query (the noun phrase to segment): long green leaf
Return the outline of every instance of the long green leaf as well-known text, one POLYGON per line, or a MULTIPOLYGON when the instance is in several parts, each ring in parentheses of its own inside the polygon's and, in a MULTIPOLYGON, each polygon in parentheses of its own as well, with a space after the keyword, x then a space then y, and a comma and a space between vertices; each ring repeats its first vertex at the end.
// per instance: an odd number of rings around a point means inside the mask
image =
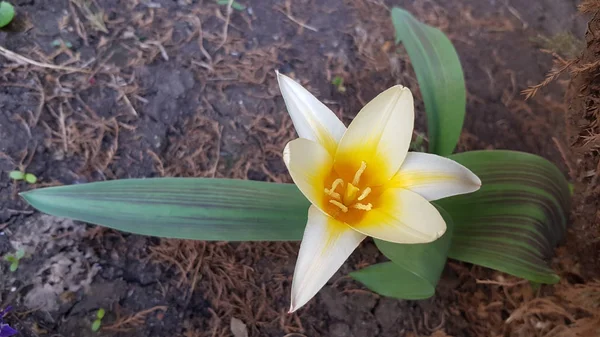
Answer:
POLYGON ((570 195, 568 183, 561 172, 553 164, 542 158, 528 153, 497 150, 499 151, 473 151, 450 156, 450 158, 466 166, 482 179, 482 188, 475 193, 449 198, 437 202, 451 215, 455 225, 453 240, 449 252, 449 257, 498 270, 539 283, 555 283, 559 280, 548 264, 555 247, 565 235, 570 195))
POLYGON ((392 261, 370 266, 350 274, 353 278, 364 284, 372 290, 382 295, 403 299, 425 299, 434 295, 436 286, 446 263, 448 251, 453 235, 453 222, 450 216, 442 209, 438 208, 447 223, 447 231, 442 237, 433 242, 425 244, 397 244, 376 239, 375 243, 382 253, 392 261))
POLYGON ((425 105, 428 123, 429 151, 443 156, 450 155, 456 146, 462 129, 466 108, 466 92, 463 71, 456 51, 449 39, 439 30, 418 21, 408 12, 399 8, 393 8, 391 14, 396 33, 396 42, 402 42, 406 49, 414 68, 425 105))
MULTIPOLYGON (((31 205, 44 212, 139 234, 186 239, 239 241, 300 240, 306 220, 308 202, 294 185, 222 179, 161 178, 123 180, 39 189, 21 194, 31 205)), ((483 189, 473 194, 445 199, 438 202, 451 216, 456 225, 449 254, 453 258, 492 268, 541 283, 553 283, 558 279, 547 264, 555 246, 564 237, 569 199, 568 185, 559 170, 546 160, 530 154, 508 151, 477 151, 450 156, 472 170, 483 180, 483 189)), ((419 250, 418 245, 405 246, 406 250, 395 255, 386 249, 386 243, 377 242, 380 249, 398 265, 434 286, 437 265, 424 260, 420 264, 418 256, 442 257, 441 250, 419 250)), ((426 292, 406 291, 414 294, 426 292)))
POLYGON ((306 220, 309 203, 293 184, 283 184, 227 179, 179 178, 155 178, 151 179, 130 179, 39 189, 21 194, 32 206, 46 213, 105 226, 132 233, 172 238, 233 241, 286 241, 301 240, 306 220))

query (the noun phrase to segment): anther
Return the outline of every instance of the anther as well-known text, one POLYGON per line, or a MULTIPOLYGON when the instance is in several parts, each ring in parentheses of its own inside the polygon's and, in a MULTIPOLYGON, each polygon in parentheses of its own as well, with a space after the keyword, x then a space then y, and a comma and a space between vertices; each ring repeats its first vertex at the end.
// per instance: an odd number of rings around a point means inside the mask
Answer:
POLYGON ((326 188, 324 190, 325 194, 326 194, 335 199, 339 200, 341 199, 341 195, 339 193, 332 191, 334 190, 330 190, 326 188))
POLYGON ((366 211, 370 211, 372 209, 372 205, 373 204, 369 203, 367 205, 360 203, 356 203, 351 206, 351 207, 355 209, 366 211))
POLYGON ((362 201, 364 199, 370 194, 371 190, 370 186, 369 188, 368 186, 367 189, 366 187, 358 198, 358 201, 362 201))
POLYGON ((334 192, 337 187, 344 184, 344 183, 343 179, 339 178, 335 180, 332 184, 331 191, 334 192))
POLYGON ((329 200, 329 204, 330 203, 336 206, 341 209, 344 213, 348 212, 348 207, 344 205, 340 202, 335 200, 329 200))
POLYGON ((361 164, 361 165, 357 172, 355 173, 354 178, 352 184, 355 185, 355 186, 359 184, 362 173, 363 174, 367 167, 366 162, 362 161, 361 164))

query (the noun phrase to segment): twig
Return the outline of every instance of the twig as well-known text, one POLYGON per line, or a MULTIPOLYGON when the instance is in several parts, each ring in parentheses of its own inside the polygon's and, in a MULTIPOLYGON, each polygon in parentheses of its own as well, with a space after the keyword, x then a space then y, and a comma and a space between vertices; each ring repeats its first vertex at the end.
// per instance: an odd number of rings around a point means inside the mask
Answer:
POLYGON ((211 177, 215 177, 218 166, 220 159, 222 136, 223 126, 219 126, 217 127, 218 131, 218 134, 219 138, 217 144, 216 155, 217 157, 213 166, 210 171, 211 173, 211 177))
POLYGON ((527 284, 528 280, 523 280, 515 282, 506 282, 490 280, 484 280, 476 279, 476 283, 479 284, 486 284, 497 285, 505 287, 511 287, 523 284, 527 284))
POLYGON ((305 28, 318 33, 318 29, 312 26, 306 24, 298 20, 292 16, 291 11, 291 4, 288 0, 288 2, 286 2, 286 11, 284 11, 280 8, 275 8, 279 11, 285 15, 288 19, 297 24, 303 28, 305 28))
POLYGON ((520 14, 515 8, 508 4, 508 0, 503 3, 505 5, 509 12, 521 22, 522 26, 523 29, 527 29, 529 26, 529 24, 524 20, 520 14))
POLYGON ((40 117, 41 117, 46 100, 45 91, 44 93, 44 88, 39 79, 39 77, 35 76, 35 80, 39 89, 38 89, 40 97, 40 101, 36 110, 36 114, 34 116, 33 120, 29 122, 30 127, 35 127, 39 121, 40 117))
POLYGON ((45 63, 41 63, 30 59, 9 50, 1 46, 0 47, 0 55, 1 55, 9 59, 21 64, 28 64, 44 68, 67 71, 88 73, 90 70, 71 67, 58 66, 56 65, 45 63))
POLYGON ((166 51, 166 50, 160 42, 156 41, 147 41, 143 43, 140 43, 140 47, 141 47, 144 49, 148 49, 149 47, 149 45, 154 46, 158 48, 162 57, 165 61, 169 61, 169 57, 166 51))
POLYGON ((225 23, 223 28, 222 39, 221 43, 220 44, 216 49, 217 50, 224 46, 228 37, 228 29, 230 21, 230 16, 231 18, 233 0, 229 0, 227 5, 226 18, 225 23))
POLYGON ((66 154, 68 151, 68 143, 66 125, 65 120, 65 116, 63 111, 63 107, 62 103, 58 105, 59 115, 59 121, 63 138, 63 148, 66 154))
POLYGON ((411 312, 409 312, 409 317, 411 324, 412 330, 413 328, 413 334, 414 332, 415 336, 420 337, 420 334, 418 332, 417 326, 416 326, 414 318, 411 312))
POLYGON ((552 137, 552 139, 559 152, 569 171, 569 176, 573 178, 577 177, 576 176, 576 171, 571 160, 569 160, 563 145, 561 141, 559 141, 556 137, 552 137))

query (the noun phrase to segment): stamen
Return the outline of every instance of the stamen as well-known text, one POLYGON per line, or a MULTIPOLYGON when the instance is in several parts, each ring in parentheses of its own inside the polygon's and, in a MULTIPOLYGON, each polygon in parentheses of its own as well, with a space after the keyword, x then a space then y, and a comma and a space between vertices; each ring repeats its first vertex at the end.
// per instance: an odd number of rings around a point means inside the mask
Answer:
POLYGON ((362 161, 361 164, 360 168, 358 170, 355 174, 354 177, 352 184, 354 185, 358 185, 360 181, 361 175, 363 174, 367 167, 366 162, 362 161))
POLYGON ((325 194, 326 194, 335 199, 339 200, 341 199, 341 195, 339 193, 332 191, 334 190, 330 190, 326 188, 324 190, 325 194))
POLYGON ((339 200, 341 199, 341 195, 340 194, 335 192, 335 190, 338 186, 343 185, 344 182, 343 179, 339 178, 332 183, 332 185, 331 189, 324 188, 325 195, 326 194, 330 196, 335 199, 339 200))
POLYGON ((329 204, 330 203, 336 206, 341 209, 344 213, 348 212, 348 207, 347 207, 340 202, 335 200, 329 200, 329 204))
POLYGON ((371 190, 370 186, 369 188, 368 186, 367 189, 366 187, 358 198, 358 201, 362 201, 364 199, 370 194, 371 190))
POLYGON ((339 178, 335 180, 332 184, 332 186, 331 191, 334 192, 336 188, 340 185, 343 185, 344 182, 343 179, 339 178))
POLYGON ((360 203, 356 203, 351 206, 351 207, 355 209, 366 211, 370 211, 372 209, 372 205, 373 204, 369 203, 367 205, 360 203))

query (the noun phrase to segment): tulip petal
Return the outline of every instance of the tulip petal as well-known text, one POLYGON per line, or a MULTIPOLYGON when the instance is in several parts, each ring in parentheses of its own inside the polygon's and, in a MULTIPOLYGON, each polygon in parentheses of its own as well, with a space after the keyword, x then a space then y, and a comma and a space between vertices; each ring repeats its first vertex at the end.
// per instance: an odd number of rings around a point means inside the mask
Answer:
POLYGON ((443 235, 446 230, 446 223, 436 208, 424 198, 416 193, 405 189, 395 188, 389 188, 384 190, 377 200, 373 202, 374 207, 370 211, 366 211, 364 216, 359 223, 350 225, 356 230, 364 234, 381 240, 399 243, 426 243, 434 241, 443 235))
POLYGON ((407 153, 411 141, 414 122, 414 113, 413 96, 408 88, 397 85, 381 93, 365 106, 351 123, 339 144, 335 157, 335 168, 345 181, 352 181, 352 177, 361 166, 362 162, 366 162, 366 169, 364 173, 364 184, 368 186, 378 186, 388 181, 399 169, 407 153))
POLYGON ((292 288, 290 313, 295 311, 309 301, 319 291, 341 266, 365 237, 365 236, 345 224, 334 219, 325 214, 312 205, 308 212, 308 220, 301 245, 292 283, 292 288))
POLYGON ((386 186, 394 188, 401 188, 408 189, 419 194, 429 201, 436 200, 455 195, 470 193, 478 190, 481 185, 481 180, 472 172, 464 166, 450 159, 440 156, 432 154, 414 152, 410 152, 397 173, 386 186))
POLYGON ((318 143, 304 138, 299 138, 289 142, 284 149, 283 154, 283 159, 294 182, 300 190, 312 204, 323 205, 323 201, 326 196, 324 192, 325 188, 325 180, 332 170, 333 164, 333 158, 325 148, 318 143))
POLYGON ((301 85, 290 78, 277 72, 277 77, 280 89, 288 111, 293 122, 295 128, 300 138, 305 138, 316 142, 320 144, 328 150, 333 157, 339 142, 346 130, 346 128, 340 119, 326 106, 301 85))

